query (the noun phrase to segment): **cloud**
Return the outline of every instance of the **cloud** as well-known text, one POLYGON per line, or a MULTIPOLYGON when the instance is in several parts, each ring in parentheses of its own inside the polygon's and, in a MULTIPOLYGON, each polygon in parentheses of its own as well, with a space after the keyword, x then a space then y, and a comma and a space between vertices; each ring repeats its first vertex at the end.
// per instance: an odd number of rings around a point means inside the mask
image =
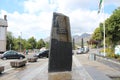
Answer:
POLYGON ((80 10, 75 10, 75 11, 69 14, 71 22, 71 24, 72 32, 76 34, 77 33, 82 33, 87 32, 92 33, 96 27, 98 27, 100 22, 102 22, 111 15, 107 14, 97 14, 97 11, 83 10, 78 9, 80 10))
MULTIPOLYGON (((111 15, 106 13, 104 14, 97 14, 97 11, 99 0, 91 0, 93 1, 85 0, 63 0, 65 1, 59 0, 50 0, 52 1, 46 0, 26 0, 23 2, 24 12, 22 13, 15 11, 12 13, 10 13, 4 10, 1 10, 0 13, 3 17, 4 14, 7 14, 8 16, 8 22, 9 28, 8 26, 8 31, 10 31, 16 36, 17 36, 21 35, 20 33, 22 32, 22 37, 26 39, 32 36, 33 36, 38 39, 37 40, 41 38, 45 38, 49 36, 50 36, 50 34, 52 23, 52 16, 54 11, 62 13, 68 16, 69 16, 70 20, 72 35, 81 33, 85 32, 89 32, 89 33, 93 32, 95 28, 99 26, 99 23, 104 21, 104 20, 110 16, 111 15), (103 17, 104 15, 104 19, 103 21, 103 17)), ((109 1, 109 2, 106 0, 107 5, 111 4, 112 3, 117 6, 120 1, 118 0, 113 1, 109 1)))
POLYGON ((24 1, 24 6, 25 12, 32 13, 30 14, 37 13, 46 12, 50 12, 55 10, 56 7, 57 9, 57 4, 50 4, 48 0, 26 0, 28 1, 24 1))
POLYGON ((65 1, 58 0, 58 3, 59 3, 59 8, 60 10, 70 10, 70 11, 73 11, 77 9, 83 8, 83 9, 88 9, 93 6, 94 3, 94 6, 96 6, 97 7, 97 0, 92 0, 92 1, 89 1, 89 0, 65 0, 65 1), (95 5, 96 4, 96 5, 95 5))
POLYGON ((32 36, 37 37, 37 39, 43 38, 46 34, 47 36, 45 37, 49 36, 51 27, 52 13, 43 12, 42 11, 40 15, 36 15, 25 13, 21 14, 17 12, 12 13, 8 13, 8 12, 2 10, 1 13, 3 14, 7 14, 8 18, 8 30, 11 31, 12 31, 12 33, 16 36, 20 36, 20 32, 22 32, 22 36, 25 38, 28 38, 32 36))

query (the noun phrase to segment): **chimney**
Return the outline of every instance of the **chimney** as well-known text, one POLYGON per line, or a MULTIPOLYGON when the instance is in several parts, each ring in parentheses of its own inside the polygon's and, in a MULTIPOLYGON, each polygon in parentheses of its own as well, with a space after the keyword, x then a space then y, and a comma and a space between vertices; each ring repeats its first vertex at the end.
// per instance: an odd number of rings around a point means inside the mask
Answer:
POLYGON ((8 21, 7 20, 7 15, 4 15, 4 20, 8 21))

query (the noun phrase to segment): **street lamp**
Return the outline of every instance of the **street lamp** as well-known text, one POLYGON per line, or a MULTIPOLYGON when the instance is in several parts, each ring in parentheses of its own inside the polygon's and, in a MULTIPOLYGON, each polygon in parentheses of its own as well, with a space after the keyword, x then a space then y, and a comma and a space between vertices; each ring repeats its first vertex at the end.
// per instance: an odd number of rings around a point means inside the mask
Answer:
POLYGON ((21 51, 21 44, 22 36, 22 32, 20 32, 20 53, 21 51))

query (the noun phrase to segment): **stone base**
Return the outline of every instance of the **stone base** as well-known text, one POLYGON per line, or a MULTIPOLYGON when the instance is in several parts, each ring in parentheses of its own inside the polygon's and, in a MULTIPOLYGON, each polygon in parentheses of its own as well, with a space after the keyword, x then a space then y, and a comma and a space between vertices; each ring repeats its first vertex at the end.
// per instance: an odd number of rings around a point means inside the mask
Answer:
POLYGON ((4 71, 4 66, 0 66, 0 73, 4 71))
POLYGON ((27 61, 25 60, 18 60, 14 61, 11 61, 10 63, 11 67, 16 67, 16 68, 20 67, 25 66, 27 61))
POLYGON ((28 62, 37 62, 37 59, 39 58, 35 57, 30 57, 32 58, 27 58, 28 62))
POLYGON ((49 77, 48 75, 49 80, 72 80, 72 76, 71 72, 56 72, 52 73, 49 73, 49 77))

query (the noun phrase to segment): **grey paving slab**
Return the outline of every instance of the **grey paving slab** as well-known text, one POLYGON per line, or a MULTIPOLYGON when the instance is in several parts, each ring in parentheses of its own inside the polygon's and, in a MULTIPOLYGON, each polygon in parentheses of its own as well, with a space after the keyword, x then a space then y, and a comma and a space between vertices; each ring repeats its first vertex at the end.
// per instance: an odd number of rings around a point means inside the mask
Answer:
POLYGON ((112 80, 110 78, 103 73, 94 68, 95 67, 86 66, 85 68, 86 70, 92 78, 94 80, 112 80))
POLYGON ((82 67, 82 65, 79 61, 76 56, 73 56, 73 61, 75 64, 77 69, 76 73, 77 71, 80 77, 81 75, 82 80, 94 80, 92 78, 85 69, 83 65, 82 67))
MULTIPOLYGON (((102 63, 96 61, 94 61, 93 60, 91 61, 91 60, 89 60, 88 56, 89 56, 89 54, 76 55, 77 58, 77 57, 80 63, 84 66, 85 70, 87 70, 88 73, 90 74, 91 77, 93 77, 93 79, 97 80, 97 79, 95 79, 95 76, 96 76, 100 74, 100 76, 103 76, 104 77, 104 75, 108 77, 120 77, 120 71, 119 71, 102 63), (101 74, 104 74, 104 75, 101 75, 101 74), (94 72, 94 74, 93 73, 94 72), (96 73, 96 74, 95 73, 96 73), (92 74, 93 74, 93 75, 92 74), (95 75, 94 74, 95 74, 95 75)), ((99 78, 98 79, 99 79, 99 78)))
POLYGON ((106 65, 108 65, 108 66, 113 68, 119 71, 120 71, 120 63, 118 62, 116 62, 106 58, 104 58, 97 56, 96 60, 97 58, 97 62, 98 61, 106 65))
POLYGON ((9 64, 10 61, 9 60, 7 61, 1 61, 1 63, 0 64, 5 65, 6 68, 5 73, 4 71, 2 75, 0 75, 0 80, 109 80, 111 79, 107 76, 110 76, 115 77, 120 75, 120 72, 116 70, 115 69, 103 64, 96 61, 90 61, 88 58, 88 54, 84 54, 80 55, 75 55, 73 56, 72 71, 68 72, 49 73, 48 72, 48 59, 46 58, 40 59, 39 58, 37 62, 33 63, 27 63, 25 67, 21 68, 16 68, 18 69, 12 68, 10 67, 9 64))

